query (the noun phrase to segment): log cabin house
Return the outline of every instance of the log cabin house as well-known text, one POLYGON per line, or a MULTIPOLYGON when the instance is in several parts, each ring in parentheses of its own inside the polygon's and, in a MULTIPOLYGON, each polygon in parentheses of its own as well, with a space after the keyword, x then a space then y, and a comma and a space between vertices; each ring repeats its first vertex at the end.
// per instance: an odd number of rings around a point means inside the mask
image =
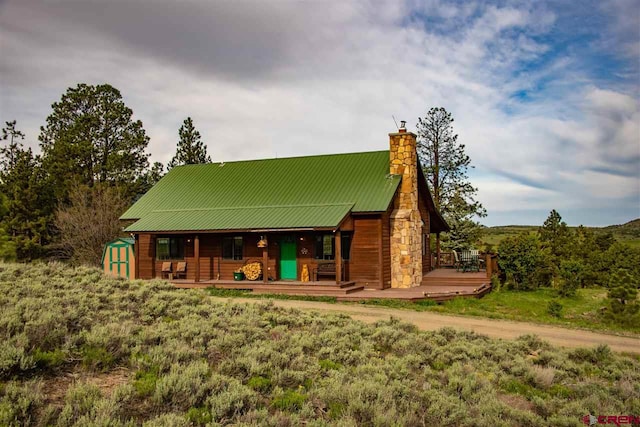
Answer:
POLYGON ((349 281, 371 289, 419 287, 425 274, 431 271, 430 234, 448 231, 448 226, 436 209, 416 153, 416 135, 401 128, 398 132, 389 134, 391 149, 383 151, 191 165, 175 167, 120 217, 131 224, 124 230, 135 238, 135 277, 145 279, 161 277, 163 262, 187 262, 186 280, 197 282, 213 282, 233 279, 233 272, 250 260, 257 260, 269 268, 261 280, 300 280, 304 268, 312 281, 322 280, 349 281))

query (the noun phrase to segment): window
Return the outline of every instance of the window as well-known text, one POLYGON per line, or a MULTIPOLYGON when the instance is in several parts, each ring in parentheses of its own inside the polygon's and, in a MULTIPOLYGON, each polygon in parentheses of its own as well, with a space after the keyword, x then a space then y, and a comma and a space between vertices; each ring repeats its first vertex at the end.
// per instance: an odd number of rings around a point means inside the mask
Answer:
POLYGON ((159 260, 184 259, 184 238, 180 237, 165 237, 161 238, 157 238, 156 243, 156 258, 159 260))
POLYGON ((243 239, 240 235, 235 237, 227 237, 223 238, 223 259, 242 260, 243 256, 243 239))
MULTIPOLYGON (((323 234, 315 236, 314 247, 314 259, 331 260, 335 259, 335 239, 333 234, 323 234)), ((341 234, 341 244, 342 260, 349 260, 350 256, 350 248, 351 236, 348 234, 341 234)))
POLYGON ((315 235, 314 254, 314 258, 317 259, 331 260, 334 259, 334 239, 333 235, 329 234, 322 235, 315 235))
POLYGON ((342 234, 341 239, 341 246, 342 256, 343 260, 349 260, 350 258, 350 253, 351 235, 347 234, 342 234))

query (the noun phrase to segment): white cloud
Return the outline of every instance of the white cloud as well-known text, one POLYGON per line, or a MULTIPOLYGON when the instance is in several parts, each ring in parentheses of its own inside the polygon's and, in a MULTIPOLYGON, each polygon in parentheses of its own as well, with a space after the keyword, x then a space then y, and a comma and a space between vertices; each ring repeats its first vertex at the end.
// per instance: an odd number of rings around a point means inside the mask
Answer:
POLYGON ((617 196, 624 210, 639 199, 637 166, 640 117, 637 99, 612 87, 600 88, 576 67, 571 56, 552 59, 544 69, 522 70, 519 65, 546 55, 551 47, 537 36, 549 30, 557 20, 553 11, 523 3, 507 7, 434 2, 408 2, 404 7, 395 2, 363 1, 332 3, 289 3, 185 2, 177 9, 172 2, 115 2, 104 3, 67 1, 52 3, 11 1, 0 7, 0 37, 3 53, 0 63, 0 113, 5 120, 16 118, 33 143, 51 105, 67 88, 79 82, 96 83, 108 82, 119 88, 150 136, 152 159, 165 162, 173 155, 178 128, 185 116, 192 116, 215 160, 223 160, 386 149, 388 132, 393 129, 391 114, 412 124, 432 106, 444 106, 455 115, 455 128, 475 164, 480 196, 492 213, 518 209, 586 209, 593 200, 602 200, 602 186, 613 185, 632 190, 609 193, 607 202, 615 205, 617 196), (523 90, 531 93, 530 101, 514 98, 512 93, 523 90), (540 81, 548 82, 545 88, 536 87, 540 81))

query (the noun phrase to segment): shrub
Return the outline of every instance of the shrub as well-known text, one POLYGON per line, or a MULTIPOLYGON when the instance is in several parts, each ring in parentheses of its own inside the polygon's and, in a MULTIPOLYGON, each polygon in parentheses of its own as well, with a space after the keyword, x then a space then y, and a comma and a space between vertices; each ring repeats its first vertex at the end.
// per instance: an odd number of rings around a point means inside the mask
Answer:
POLYGON ((561 278, 557 289, 560 296, 566 297, 575 295, 582 282, 582 278, 584 270, 584 265, 580 261, 573 259, 568 260, 561 260, 559 270, 561 278))
POLYGON ((247 384, 251 389, 264 392, 269 390, 271 387, 271 379, 261 376, 253 376, 248 380, 247 384))
POLYGON ((498 248, 499 256, 498 262, 501 270, 506 274, 508 282, 511 288, 518 290, 527 290, 537 288, 539 284, 536 277, 536 274, 543 263, 544 257, 539 244, 537 236, 526 233, 522 233, 516 236, 507 238, 501 241, 498 248))
POLYGON ((338 370, 342 368, 343 366, 342 364, 331 361, 333 360, 325 359, 320 359, 319 362, 320 367, 325 370, 338 370))
POLYGON ((33 382, 29 382, 22 384, 15 382, 9 382, 0 389, 0 425, 10 427, 16 427, 35 424, 34 421, 36 410, 40 405, 42 401, 42 396, 40 390, 40 384, 33 382))
POLYGON ((212 422, 213 418, 210 411, 206 408, 202 407, 197 408, 193 407, 187 411, 186 418, 192 423, 198 426, 203 426, 208 424, 212 422))
POLYGON ((60 366, 64 363, 66 359, 66 355, 62 350, 58 349, 51 351, 41 351, 40 349, 36 349, 33 354, 33 359, 36 366, 43 368, 47 368, 52 369, 60 366))
POLYGON ((88 346, 84 346, 81 351, 82 363, 86 368, 99 371, 107 371, 115 365, 115 357, 103 347, 88 346))
POLYGON ((138 395, 143 397, 152 395, 155 391, 156 385, 158 378, 158 367, 152 367, 148 369, 136 372, 134 381, 133 385, 138 395))
POLYGON ((185 410, 190 407, 195 407, 202 403, 209 390, 207 380, 210 374, 207 361, 197 361, 189 364, 185 366, 181 365, 173 365, 169 374, 162 376, 157 380, 153 400, 158 404, 164 407, 167 406, 177 409, 185 410))
POLYGON ((547 306, 547 313, 554 317, 559 318, 563 317, 562 316, 563 305, 556 300, 550 300, 547 306))
POLYGON ((255 392, 249 388, 241 384, 237 379, 224 377, 214 374, 211 380, 212 390, 206 400, 206 406, 210 409, 213 419, 218 422, 241 416, 257 406, 258 402, 257 396, 255 392))
POLYGON ((272 407, 285 411, 297 411, 301 409, 307 399, 307 395, 301 393, 297 391, 287 390, 274 397, 272 401, 272 407))

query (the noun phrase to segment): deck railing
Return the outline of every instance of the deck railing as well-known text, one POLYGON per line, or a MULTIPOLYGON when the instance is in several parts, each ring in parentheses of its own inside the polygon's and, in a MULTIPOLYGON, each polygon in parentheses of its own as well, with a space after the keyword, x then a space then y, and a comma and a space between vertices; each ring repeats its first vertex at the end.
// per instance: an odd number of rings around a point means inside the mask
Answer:
MULTIPOLYGON (((481 253, 479 258, 481 259, 480 266, 480 271, 486 271, 487 277, 490 278, 494 274, 498 272, 498 255, 489 253, 485 254, 481 253)), ((453 251, 442 251, 440 254, 440 268, 457 268, 455 257, 453 251)), ((434 254, 432 262, 433 267, 437 265, 437 258, 434 254)), ((460 253, 457 254, 460 258, 460 253)))

